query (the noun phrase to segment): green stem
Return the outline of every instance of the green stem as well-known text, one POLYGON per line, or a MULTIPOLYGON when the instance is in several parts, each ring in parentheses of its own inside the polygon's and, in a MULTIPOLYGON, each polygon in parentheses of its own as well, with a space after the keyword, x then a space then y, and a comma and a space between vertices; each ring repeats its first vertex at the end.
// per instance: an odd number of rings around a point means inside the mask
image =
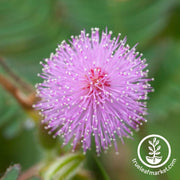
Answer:
POLYGON ((101 163, 95 155, 92 155, 92 157, 93 157, 96 164, 99 170, 99 171, 101 174, 103 178, 103 180, 110 180, 110 179, 104 168, 101 163))

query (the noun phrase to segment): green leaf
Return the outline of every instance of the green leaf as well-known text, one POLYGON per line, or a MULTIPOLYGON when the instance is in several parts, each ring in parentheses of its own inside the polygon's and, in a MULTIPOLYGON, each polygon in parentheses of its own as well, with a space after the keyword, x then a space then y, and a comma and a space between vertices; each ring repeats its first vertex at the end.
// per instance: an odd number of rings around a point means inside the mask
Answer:
POLYGON ((51 180, 64 179, 68 179, 72 178, 81 166, 84 159, 84 155, 83 155, 79 153, 69 154, 54 160, 54 162, 53 162, 46 167, 42 171, 42 176, 44 179, 45 180, 51 180))
POLYGON ((179 113, 180 105, 180 76, 179 72, 180 66, 180 42, 173 42, 169 41, 171 42, 167 42, 166 41, 167 45, 166 49, 161 53, 159 57, 162 60, 156 59, 158 63, 157 65, 156 63, 156 71, 154 75, 155 79, 153 86, 155 88, 155 92, 152 95, 149 105, 150 109, 149 110, 150 118, 153 120, 160 120, 166 118, 172 113, 179 113))
POLYGON ((79 29, 86 28, 88 28, 87 31, 90 31, 90 28, 96 26, 104 28, 106 26, 111 24, 111 17, 108 10, 108 5, 107 0, 91 0, 91 2, 90 4, 88 0, 78 0, 74 1, 68 0, 62 0, 62 5, 66 7, 69 13, 66 16, 64 21, 69 24, 69 23, 75 26, 79 25, 78 26, 79 29))
POLYGON ((122 2, 118 2, 114 1, 113 3, 109 3, 110 8, 112 15, 112 22, 117 31, 119 30, 124 34, 122 35, 127 35, 129 42, 136 43, 136 42, 140 42, 140 46, 146 43, 154 37, 158 35, 157 34, 163 30, 167 23, 170 13, 169 11, 172 6, 174 6, 175 2, 174 0, 171 1, 167 0, 160 0, 156 1, 156 0, 151 1, 135 0, 137 1, 130 0, 122 2))
POLYGON ((68 24, 74 25, 76 30, 77 29, 87 28, 87 32, 92 27, 97 26, 101 28, 107 27, 112 29, 114 33, 122 32, 123 36, 127 35, 129 44, 133 44, 141 41, 140 45, 143 45, 152 39, 152 38, 157 36, 166 26, 171 12, 170 9, 176 5, 176 0, 160 0, 156 1, 156 0, 151 1, 137 0, 136 1, 132 0, 123 1, 111 0, 92 0, 90 4, 88 0, 78 0, 74 1, 68 0, 62 0, 62 5, 66 7, 68 13, 65 17, 64 21, 68 24))
POLYGON ((17 164, 13 166, 11 166, 7 169, 5 174, 2 178, 2 180, 17 180, 18 176, 20 172, 20 166, 17 164))
POLYGON ((0 87, 0 108, 0 127, 1 131, 0 131, 3 136, 8 139, 14 138, 19 132, 21 132, 23 125, 23 121, 25 118, 26 117, 25 114, 21 108, 12 96, 6 92, 0 87))

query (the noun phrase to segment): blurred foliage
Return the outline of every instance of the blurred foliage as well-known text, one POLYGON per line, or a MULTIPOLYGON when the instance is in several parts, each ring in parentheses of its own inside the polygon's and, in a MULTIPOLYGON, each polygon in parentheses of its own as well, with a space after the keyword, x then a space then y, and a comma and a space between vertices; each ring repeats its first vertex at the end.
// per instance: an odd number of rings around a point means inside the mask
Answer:
POLYGON ((20 170, 20 166, 19 165, 15 165, 10 167, 9 167, 6 172, 2 179, 3 180, 11 180, 15 179, 19 176, 20 170))
POLYGON ((41 172, 40 172, 44 180, 48 180, 52 179, 53 180, 62 179, 67 180, 72 178, 80 168, 85 157, 80 153, 76 153, 72 154, 68 154, 62 157, 58 158, 56 158, 53 162, 48 165, 48 167, 46 166, 42 168, 41 172))
MULTIPOLYGON (((133 45, 139 41, 138 51, 143 52, 149 64, 150 76, 156 78, 152 84, 155 89, 155 93, 150 93, 148 122, 146 130, 146 134, 155 133, 165 136, 170 142, 172 146, 172 155, 176 158, 180 157, 178 153, 180 151, 178 127, 179 127, 180 107, 180 32, 180 0, 124 0, 65 0, 13 0, 9 1, 5 0, 0 0, 0 56, 4 58, 13 71, 29 83, 34 84, 40 81, 36 75, 41 69, 39 61, 49 56, 61 41, 79 33, 81 29, 85 29, 89 32, 91 27, 99 27, 102 29, 107 27, 113 31, 115 36, 120 32, 128 38, 128 44, 133 45)), ((1 175, 10 164, 19 163, 22 165, 22 170, 29 168, 40 160, 44 154, 43 148, 41 148, 37 139, 37 130, 32 119, 4 89, 0 88, 0 169, 1 175)), ((103 163, 112 179, 116 179, 123 175, 123 179, 155 179, 155 177, 148 177, 137 172, 136 169, 131 168, 129 173, 123 169, 124 166, 117 163, 116 157, 113 164, 106 161, 108 155, 104 155, 100 159, 103 163), (114 172, 112 168, 116 165, 114 172), (118 171, 117 167, 121 168, 118 171), (112 169, 112 171, 107 170, 112 169)), ((136 154, 136 150, 138 142, 136 136, 134 141, 125 140, 126 145, 120 145, 120 150, 127 146, 129 150, 129 154, 136 154)), ((168 174, 169 179, 178 179, 178 169, 180 167, 177 163, 168 174)), ((5 71, 0 66, 0 73, 7 75, 5 71)), ((131 157, 128 156, 128 163, 131 164, 131 157)), ((113 157, 112 152, 108 156, 113 157)), ((99 169, 96 173, 98 178, 99 169)))

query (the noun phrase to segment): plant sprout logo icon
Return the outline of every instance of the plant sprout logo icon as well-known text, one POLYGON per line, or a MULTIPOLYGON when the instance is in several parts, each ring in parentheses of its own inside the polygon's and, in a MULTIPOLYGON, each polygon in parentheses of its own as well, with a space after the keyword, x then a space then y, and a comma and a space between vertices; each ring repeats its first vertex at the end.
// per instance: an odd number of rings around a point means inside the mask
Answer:
POLYGON ((154 136, 153 141, 149 140, 148 142, 150 145, 151 146, 148 146, 148 148, 150 151, 148 154, 153 156, 146 156, 146 160, 151 164, 157 164, 161 162, 162 158, 162 156, 156 156, 160 154, 160 151, 159 151, 161 148, 161 146, 157 144, 159 144, 159 140, 157 140, 154 136))
POLYGON ((171 155, 171 148, 169 143, 165 138, 161 136, 156 134, 152 134, 145 137, 141 140, 138 146, 137 152, 139 160, 146 166, 152 168, 158 168, 162 166, 167 163, 171 155), (147 155, 142 155, 142 153, 144 149, 147 149, 149 151, 145 154, 147 155), (162 156, 161 153, 163 149, 165 153, 162 156))

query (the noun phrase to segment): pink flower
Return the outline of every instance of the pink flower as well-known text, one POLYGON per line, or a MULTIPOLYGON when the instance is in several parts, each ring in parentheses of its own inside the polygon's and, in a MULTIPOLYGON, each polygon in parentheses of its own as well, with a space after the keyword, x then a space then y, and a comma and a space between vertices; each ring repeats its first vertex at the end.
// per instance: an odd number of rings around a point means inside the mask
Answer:
POLYGON ((37 93, 41 100, 35 107, 38 111, 39 109, 44 118, 42 122, 47 124, 49 131, 55 133, 55 136, 59 135, 64 138, 64 145, 71 141, 74 149, 79 141, 81 141, 85 153, 91 146, 91 138, 94 137, 96 146, 96 150, 99 155, 102 149, 106 150, 113 142, 117 151, 116 139, 118 135, 122 139, 124 136, 128 137, 132 134, 131 129, 137 129, 145 120, 143 116, 146 114, 146 103, 147 95, 152 89, 148 81, 153 80, 147 78, 148 70, 144 70, 147 66, 145 58, 142 61, 142 55, 135 51, 135 45, 131 50, 129 45, 125 45, 127 39, 120 40, 120 34, 115 38, 111 38, 112 32, 103 32, 100 37, 98 28, 92 29, 90 37, 83 30, 79 36, 71 36, 72 40, 69 44, 64 41, 58 47, 55 54, 51 54, 50 59, 45 59, 45 64, 41 63, 43 66, 43 72, 39 76, 43 78, 44 82, 37 85, 37 93))

